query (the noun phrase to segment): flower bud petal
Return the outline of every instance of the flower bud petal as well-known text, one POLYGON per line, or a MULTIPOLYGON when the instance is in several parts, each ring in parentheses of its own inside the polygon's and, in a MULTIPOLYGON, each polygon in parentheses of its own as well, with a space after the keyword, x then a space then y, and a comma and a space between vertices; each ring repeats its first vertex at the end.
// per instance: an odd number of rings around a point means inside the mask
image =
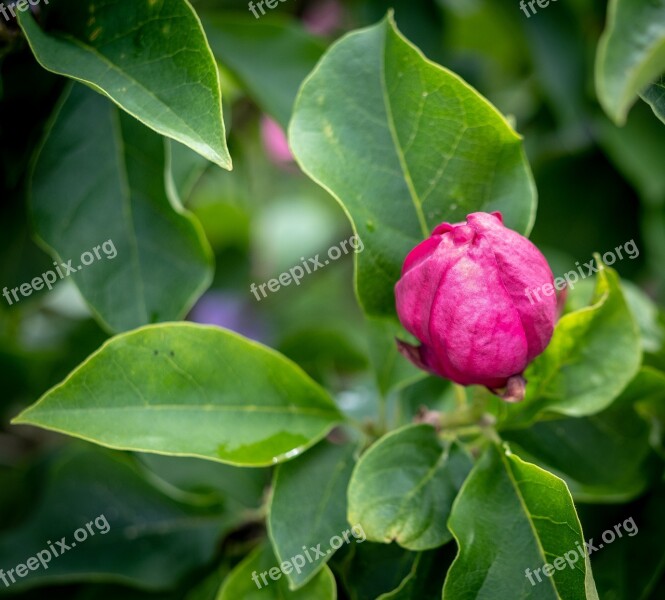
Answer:
POLYGON ((455 224, 443 223, 434 230, 432 236, 412 250, 405 260, 401 277, 395 288, 398 315, 404 327, 422 343, 420 348, 400 343, 400 351, 418 366, 463 385, 480 384, 494 390, 511 384, 505 395, 507 400, 519 400, 523 394, 523 371, 532 359, 542 352, 551 338, 556 317, 556 297, 542 295, 541 302, 533 303, 525 293, 526 289, 538 289, 554 282, 548 263, 534 245, 522 236, 504 226, 500 213, 472 213, 465 223, 455 224))

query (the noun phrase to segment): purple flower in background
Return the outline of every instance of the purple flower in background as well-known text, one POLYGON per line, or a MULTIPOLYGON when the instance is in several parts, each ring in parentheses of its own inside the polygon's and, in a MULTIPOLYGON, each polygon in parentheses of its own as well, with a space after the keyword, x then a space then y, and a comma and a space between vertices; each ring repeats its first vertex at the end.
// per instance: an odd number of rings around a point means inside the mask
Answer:
POLYGON ((303 21, 306 29, 311 33, 316 35, 327 36, 333 34, 341 28, 343 19, 344 12, 342 6, 338 0, 323 0, 308 6, 303 16, 303 21))
POLYGON ((188 320, 196 323, 219 326, 228 329, 254 340, 265 342, 267 335, 266 329, 258 320, 257 316, 253 314, 250 307, 242 300, 236 296, 219 292, 208 292, 201 297, 188 316, 188 320))

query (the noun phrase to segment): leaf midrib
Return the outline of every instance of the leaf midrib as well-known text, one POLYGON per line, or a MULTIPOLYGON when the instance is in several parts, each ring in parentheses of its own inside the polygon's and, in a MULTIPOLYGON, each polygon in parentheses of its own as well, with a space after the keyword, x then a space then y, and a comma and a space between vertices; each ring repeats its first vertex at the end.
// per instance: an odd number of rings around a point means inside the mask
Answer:
POLYGON ((421 199, 419 197, 416 189, 402 148, 397 133, 389 97, 386 80, 386 59, 387 41, 389 33, 389 28, 385 26, 383 40, 383 49, 381 57, 381 64, 379 76, 386 114, 388 127, 398 159, 418 219, 423 239, 429 238, 429 228, 424 213, 421 199))
POLYGON ((118 174, 122 197, 121 199, 123 214, 127 222, 128 232, 132 232, 129 237, 132 250, 132 255, 131 259, 137 274, 137 295, 140 299, 143 312, 142 319, 146 323, 149 319, 148 310, 143 281, 138 241, 132 205, 132 188, 129 179, 129 173, 127 168, 125 144, 118 110, 113 106, 111 110, 111 117, 116 146, 116 154, 118 174))
MULTIPOLYGON (((526 517, 539 551, 543 560, 543 564, 547 564, 547 559, 545 551, 541 543, 539 535, 534 523, 531 517, 531 513, 526 504, 523 498, 519 484, 515 478, 506 457, 505 453, 498 448, 496 448, 509 480, 513 487, 516 496, 521 506, 526 517)), ((549 580, 558 600, 563 600, 559 593, 553 577, 550 577, 549 580)))

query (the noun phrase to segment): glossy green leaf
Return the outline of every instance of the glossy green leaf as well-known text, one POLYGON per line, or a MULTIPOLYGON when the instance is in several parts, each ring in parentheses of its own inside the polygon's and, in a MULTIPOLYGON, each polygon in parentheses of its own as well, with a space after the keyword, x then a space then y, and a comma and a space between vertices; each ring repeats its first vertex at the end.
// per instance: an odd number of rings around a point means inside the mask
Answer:
POLYGON ((280 568, 281 564, 271 550, 270 546, 266 541, 236 567, 225 580, 216 599, 219 600, 336 600, 337 596, 336 582, 330 570, 326 565, 308 584, 296 591, 289 590, 286 578, 280 568))
POLYGON ((564 482, 557 477, 497 446, 491 445, 471 472, 454 504, 449 523, 458 544, 459 552, 447 576, 443 593, 443 600, 488 600, 498 598, 519 598, 524 600, 597 600, 589 569, 585 564, 586 552, 581 557, 578 547, 583 548, 584 538, 571 496, 564 482), (542 571, 544 564, 552 564, 562 556, 548 578, 542 571), (571 566, 562 558, 568 552, 576 552, 577 560, 569 553, 571 566), (530 571, 533 584, 527 578, 530 571))
POLYGON ((558 322, 552 340, 545 351, 526 371, 527 384, 526 400, 513 406, 498 400, 493 400, 502 421, 507 424, 526 423, 545 410, 576 417, 595 414, 607 408, 632 379, 639 369, 641 358, 640 332, 622 292, 617 273, 606 267, 598 274, 596 287, 591 305, 563 316, 558 322))
POLYGON ((207 564, 212 558, 221 537, 234 525, 240 522, 237 515, 209 511, 175 500, 147 482, 129 458, 120 454, 82 446, 68 449, 49 471, 43 492, 34 511, 11 531, 4 533, 0 540, 0 563, 5 570, 27 560, 64 536, 70 549, 58 556, 52 556, 45 569, 41 567, 23 578, 17 577, 12 590, 61 581, 116 581, 148 588, 165 589, 174 585, 186 574, 207 564), (79 531, 75 540, 75 531, 82 527, 89 534, 86 540, 79 531), (92 536, 85 526, 92 521, 92 536))
POLYGON ((19 13, 19 22, 37 59, 44 68, 87 84, 152 129, 187 145, 223 168, 231 169, 231 161, 226 144, 219 77, 216 65, 198 17, 187 0, 152 0, 128 3, 117 0, 100 4, 92 0, 59 0, 43 6, 45 29, 41 28, 29 13, 19 13))
POLYGON ((123 331, 153 322, 180 319, 212 280, 212 254, 198 221, 167 193, 165 140, 87 88, 78 84, 66 91, 35 162, 29 194, 35 232, 53 256, 66 263, 70 259, 76 272, 71 276, 100 322, 112 331, 123 331), (93 257, 85 256, 89 266, 84 265, 82 255, 87 252, 93 257), (92 254, 94 248, 100 259, 92 254))
MULTIPOLYGON (((621 279, 620 283, 624 298, 631 312, 640 332, 640 338, 642 347, 645 352, 657 353, 662 348, 665 341, 665 334, 659 322, 658 307, 648 294, 637 285, 629 280, 621 279)), ((587 307, 591 302, 597 283, 596 277, 589 277, 575 284, 574 290, 568 290, 565 308, 565 312, 573 312, 587 307)))
MULTIPOLYGON (((308 549, 317 548, 325 554, 288 573, 289 586, 293 589, 300 588, 321 570, 337 549, 338 540, 331 541, 336 535, 344 544, 364 540, 361 529, 351 529, 346 519, 346 492, 355 462, 355 445, 351 443, 339 445, 324 441, 299 458, 279 466, 275 474, 268 521, 269 533, 275 555, 280 563, 303 552, 303 545, 308 549)), ((314 558, 318 553, 310 552, 314 558)))
POLYGON ((323 437, 342 418, 330 397, 295 365, 274 351, 226 330, 186 323, 175 323, 145 327, 113 338, 81 365, 63 382, 48 392, 34 405, 19 415, 13 422, 39 426, 115 448, 204 458, 241 466, 264 466, 292 458, 323 437))
POLYGON ((297 99, 289 133, 291 146, 302 170, 339 200, 366 248, 357 257, 357 289, 360 302, 368 315, 394 315, 394 288, 406 254, 443 220, 454 222, 475 211, 502 210, 507 226, 526 233, 534 221, 536 192, 520 138, 499 112, 458 76, 429 61, 396 30, 391 15, 376 25, 347 35, 329 49, 303 85, 297 99))
POLYGON ((607 23, 599 44, 596 60, 596 88, 599 99, 606 112, 617 124, 624 124, 627 114, 640 92, 665 71, 665 0, 610 0, 608 7, 607 23))
POLYGON ((562 478, 566 483, 576 501, 591 502, 625 502, 639 495, 656 478, 659 466, 651 450, 650 441, 650 427, 635 411, 633 407, 621 401, 619 406, 613 406, 598 414, 580 418, 567 418, 540 421, 527 429, 503 432, 502 436, 521 457, 535 463, 562 478))
POLYGON ((645 89, 640 95, 642 99, 650 105, 654 113, 659 119, 665 123, 665 75, 663 75, 645 89))
POLYGON ((271 16, 257 20, 251 16, 245 17, 224 14, 204 13, 202 19, 213 53, 222 64, 233 72, 256 103, 286 128, 290 119, 295 98, 299 87, 323 53, 325 46, 321 40, 309 34, 297 22, 271 16))
POLYGON ((417 551, 435 548, 444 544, 452 538, 446 524, 453 501, 472 465, 471 459, 455 445, 441 442, 434 428, 428 425, 419 424, 406 426, 381 438, 361 457, 354 471, 348 490, 348 522, 361 524, 370 541, 387 543, 395 541, 404 548, 417 551))

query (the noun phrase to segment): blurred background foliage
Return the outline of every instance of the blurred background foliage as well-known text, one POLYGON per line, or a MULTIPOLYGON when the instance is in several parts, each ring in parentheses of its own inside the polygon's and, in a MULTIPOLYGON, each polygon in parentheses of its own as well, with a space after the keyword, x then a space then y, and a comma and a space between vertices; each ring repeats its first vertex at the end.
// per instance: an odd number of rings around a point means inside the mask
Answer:
MULTIPOLYGON (((399 29, 430 58, 462 76, 500 109, 523 136, 539 192, 539 210, 531 239, 544 251, 557 275, 634 238, 640 256, 614 265, 622 278, 633 281, 662 308, 665 295, 665 130, 646 103, 638 100, 624 128, 616 127, 600 110, 593 87, 594 56, 605 21, 605 0, 570 0, 554 3, 527 20, 515 0, 288 0, 257 21, 242 0, 202 0, 194 2, 220 67, 233 172, 224 171, 173 143, 173 175, 185 205, 200 219, 216 257, 214 282, 187 318, 230 328, 282 351, 335 393, 343 410, 360 420, 373 416, 388 384, 374 378, 369 367, 393 360, 380 350, 391 343, 391 334, 364 320, 354 298, 351 256, 258 302, 249 289, 352 235, 344 212, 328 195, 300 173, 280 143, 268 118, 285 128, 298 87, 328 45, 345 32, 377 22, 393 6, 399 29)), ((263 469, 249 471, 186 459, 139 456, 101 450, 36 429, 8 426, 9 419, 65 376, 108 337, 91 316, 74 286, 64 281, 52 293, 38 293, 12 306, 0 303, 0 533, 0 565, 6 568, 22 561, 21 539, 43 545, 53 524, 71 522, 72 505, 83 516, 86 504, 96 499, 93 517, 118 503, 156 526, 144 539, 146 554, 134 556, 111 540, 100 551, 120 567, 132 560, 132 577, 114 581, 85 575, 75 584, 57 585, 46 577, 33 589, 0 587, 0 595, 10 592, 17 598, 132 599, 164 598, 213 599, 225 575, 260 535, 261 506, 269 473, 263 469), (163 548, 167 563, 148 561, 150 544, 163 548), (180 536, 187 538, 192 551, 183 556, 180 536), (181 530, 171 531, 175 514, 181 530)), ((48 269, 52 261, 33 241, 24 197, 30 160, 66 81, 39 68, 19 33, 8 24, 0 37, 0 284, 12 287, 48 269)), ((635 540, 636 553, 619 544, 591 558, 601 599, 633 600, 628 574, 638 558, 664 537, 661 490, 619 506, 584 505, 581 514, 588 537, 639 511, 654 519, 635 540)), ((367 555, 367 572, 344 574, 345 548, 331 565, 354 591, 350 598, 372 598, 391 589, 383 574, 408 572, 407 556, 400 550, 365 544, 357 551, 367 555)), ((389 420, 407 423, 416 412, 424 388, 445 406, 452 398, 445 383, 428 377, 391 394, 389 420)), ((664 368, 665 357, 657 342, 646 362, 664 368)), ((655 580, 643 598, 662 598, 665 588, 655 580)))

